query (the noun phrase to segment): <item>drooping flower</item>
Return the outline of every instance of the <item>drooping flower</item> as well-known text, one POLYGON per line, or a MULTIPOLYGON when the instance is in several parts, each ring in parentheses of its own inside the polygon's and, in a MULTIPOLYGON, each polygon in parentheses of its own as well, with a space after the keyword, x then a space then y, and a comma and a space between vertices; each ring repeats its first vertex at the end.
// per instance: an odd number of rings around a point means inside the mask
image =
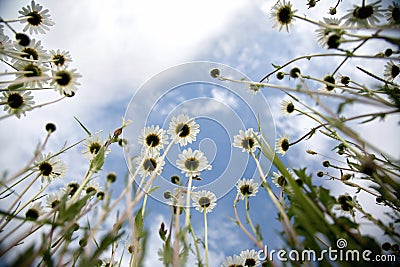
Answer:
POLYGON ((40 153, 35 163, 35 168, 41 177, 42 181, 42 182, 46 181, 49 183, 53 180, 62 177, 66 172, 66 167, 63 161, 62 161, 55 156, 51 153, 46 154, 42 154, 40 153))
POLYGON ((242 199, 247 198, 245 197, 255 196, 258 191, 259 187, 258 183, 254 182, 253 179, 240 179, 236 186, 238 194, 239 194, 239 198, 242 199))
POLYGON ((216 196, 213 192, 205 190, 203 190, 196 192, 192 192, 191 197, 194 202, 193 204, 198 211, 203 212, 205 211, 207 213, 211 212, 216 205, 217 200, 216 196))
POLYGON ((274 21, 275 21, 274 28, 278 26, 279 26, 279 31, 281 31, 283 27, 285 27, 288 33, 289 31, 289 27, 294 19, 294 13, 298 11, 297 10, 293 10, 291 2, 287 2, 284 0, 282 2, 280 1, 274 5, 271 11, 271 16, 274 21))
POLYGON ((272 182, 278 187, 284 188, 288 183, 287 178, 278 171, 279 172, 273 172, 272 182))
POLYGON ((240 256, 241 257, 244 259, 244 265, 248 267, 257 266, 261 266, 261 263, 259 259, 259 255, 257 251, 253 250, 255 249, 250 250, 246 249, 248 250, 241 251, 240 256))
POLYGON ((194 151, 190 148, 186 150, 184 150, 180 155, 179 153, 179 158, 176 162, 176 163, 178 167, 181 171, 183 173, 188 177, 194 177, 200 175, 201 172, 205 170, 211 170, 212 166, 208 164, 208 161, 204 153, 199 150, 194 150, 194 151))
POLYGON ((145 127, 142 131, 141 135, 138 138, 138 143, 143 145, 143 149, 145 150, 148 148, 152 151, 157 151, 157 152, 163 149, 164 145, 168 144, 168 137, 165 130, 164 130, 157 125, 155 126, 153 125, 149 127, 145 127))
POLYGON ((291 114, 295 111, 295 107, 292 101, 290 100, 285 100, 285 99, 281 101, 280 108, 281 113, 286 116, 291 114))
POLYGON ((177 144, 178 142, 181 146, 185 146, 189 143, 193 143, 191 142, 196 141, 196 137, 199 132, 200 132, 199 127, 199 126, 195 121, 194 119, 190 119, 188 115, 182 114, 181 114, 176 117, 173 117, 169 125, 168 134, 170 134, 173 139, 177 134, 179 139, 178 138, 177 144))
POLYGON ((19 58, 15 58, 14 57, 13 62, 15 62, 22 59, 32 60, 40 62, 44 62, 44 61, 48 60, 49 56, 48 56, 47 52, 41 44, 41 41, 39 40, 32 39, 29 45, 27 46, 23 46, 17 43, 15 43, 15 48, 19 53, 19 58))
POLYGON ((260 137, 258 133, 254 132, 253 128, 249 128, 247 131, 239 130, 239 135, 235 135, 234 138, 233 146, 236 147, 241 148, 243 152, 247 151, 247 152, 251 153, 255 152, 256 149, 260 147, 258 142, 255 137, 255 136, 260 137))
POLYGON ((31 110, 33 105, 34 105, 33 96, 31 96, 31 92, 29 91, 19 91, 17 92, 10 91, 6 92, 3 92, 3 96, 0 97, 0 101, 4 107, 4 111, 14 115, 18 118, 20 118, 21 114, 25 116, 25 112, 31 110))
POLYGON ((342 18, 347 21, 344 23, 349 26, 366 27, 372 26, 379 22, 379 17, 382 17, 382 15, 379 11, 381 1, 380 0, 370 4, 366 4, 361 6, 353 5, 353 9, 349 10, 348 9, 349 13, 342 18))
POLYGON ((31 1, 31 5, 22 8, 19 12, 22 16, 20 18, 26 17, 26 20, 22 20, 21 23, 27 23, 23 30, 24 32, 29 30, 29 34, 35 33, 36 34, 40 33, 43 34, 50 29, 48 28, 55 24, 50 18, 49 9, 43 9, 43 6, 35 3, 35 1, 31 1))
POLYGON ((385 12, 385 16, 389 23, 393 25, 399 25, 400 23, 400 8, 399 4, 393 1, 391 5, 389 5, 386 14, 385 12))
POLYGON ((323 18, 323 22, 321 21, 320 23, 325 26, 320 26, 320 28, 316 30, 318 42, 320 45, 329 49, 336 48, 338 48, 343 34, 343 30, 339 27, 341 20, 336 18, 323 18))
POLYGON ((25 213, 25 216, 27 220, 36 221, 42 214, 43 216, 43 208, 40 202, 35 202, 29 207, 25 213))
POLYGON ((54 192, 49 194, 46 199, 47 206, 52 209, 57 209, 62 200, 63 195, 63 191, 57 191, 59 192, 54 192))
POLYGON ((42 87, 44 83, 46 83, 50 78, 48 74, 47 75, 48 68, 43 65, 44 64, 33 63, 21 61, 17 61, 14 65, 15 69, 19 71, 21 71, 16 75, 17 77, 16 81, 21 81, 21 83, 24 83, 24 86, 29 87, 35 88, 36 87, 42 87))
POLYGON ((101 188, 98 182, 94 181, 95 180, 91 180, 85 185, 84 190, 86 193, 87 194, 94 194, 101 190, 101 188))

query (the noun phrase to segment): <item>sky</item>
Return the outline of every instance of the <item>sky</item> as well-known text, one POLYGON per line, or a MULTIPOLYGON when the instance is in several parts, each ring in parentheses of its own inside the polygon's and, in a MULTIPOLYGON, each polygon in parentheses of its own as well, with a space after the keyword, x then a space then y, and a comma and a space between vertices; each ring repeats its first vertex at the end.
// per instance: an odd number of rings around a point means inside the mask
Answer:
MULTIPOLYGON (((71 65, 83 76, 76 96, 60 103, 37 110, 20 119, 10 118, 1 122, 0 140, 3 151, 0 156, 2 166, 15 166, 29 159, 38 142, 44 138, 44 125, 51 121, 57 125, 57 133, 49 140, 48 151, 57 151, 66 141, 69 145, 85 137, 85 133, 72 117, 77 117, 92 132, 100 131, 104 138, 120 125, 120 119, 124 116, 134 122, 124 135, 133 144, 144 122, 160 124, 167 128, 171 117, 182 112, 187 112, 198 117, 201 131, 197 141, 190 147, 204 150, 213 167, 198 185, 208 189, 216 185, 208 182, 214 177, 230 177, 229 183, 217 186, 220 198, 217 206, 209 216, 210 240, 210 266, 220 265, 225 257, 254 246, 228 217, 233 217, 232 203, 236 193, 232 188, 236 179, 253 176, 256 166, 250 161, 243 169, 237 168, 246 158, 244 154, 229 145, 240 129, 257 126, 254 115, 259 113, 260 108, 268 123, 263 124, 271 140, 285 133, 296 138, 315 125, 303 117, 287 118, 279 114, 279 103, 286 95, 277 91, 263 91, 263 95, 253 95, 243 92, 241 88, 211 80, 206 70, 211 66, 230 66, 226 69, 239 78, 242 74, 250 80, 258 80, 273 69, 271 63, 281 64, 297 56, 324 51, 318 44, 309 24, 296 20, 289 33, 271 28, 274 24, 269 15, 273 1, 224 0, 220 1, 138 1, 122 0, 117 2, 92 0, 74 1, 70 0, 56 1, 43 0, 38 2, 48 9, 55 24, 47 34, 37 36, 46 49, 60 49, 70 51, 73 61, 71 65), (205 71, 200 72, 190 66, 195 66, 205 71)), ((384 123, 359 126, 368 139, 395 158, 399 158, 398 117, 388 117, 384 123)), ((252 209, 264 211, 255 213, 255 221, 260 222, 268 246, 275 248, 285 245, 278 234, 280 228, 276 218, 277 211, 270 202, 255 201, 250 203, 252 209)), ((298 168, 307 164, 317 171, 320 166, 315 158, 298 157, 298 153, 313 148, 327 154, 331 154, 329 143, 322 135, 316 135, 312 140, 299 144, 283 158, 290 167, 298 168)), ((338 64, 340 60, 313 59, 295 62, 302 72, 322 77, 338 64)), ((147 222, 149 229, 157 229, 162 221, 169 222, 169 211, 157 196, 149 201, 147 222)), ((62 184, 81 176, 87 166, 81 159, 81 146, 62 156, 69 166, 68 174, 62 184)), ((104 174, 114 170, 120 178, 125 174, 126 166, 123 152, 114 145, 103 169, 104 174)), ((27 6, 31 1, 21 1, 1 0, 0 5, 1 15, 6 19, 15 18, 21 6, 27 6)), ((305 1, 296 1, 295 6, 299 13, 318 20, 327 14, 329 3, 321 2, 318 10, 308 10, 305 1)), ((162 246, 156 230, 149 235, 149 255, 145 258, 146 266, 161 266, 154 253, 162 246)), ((203 231, 201 215, 193 211, 194 226, 200 237, 203 231)), ((315 181, 331 188, 334 195, 344 191, 342 186, 334 186, 329 181, 315 181)), ((370 71, 382 74, 384 62, 368 65, 370 71)), ((341 71, 362 77, 359 73, 353 73, 354 65, 344 67, 341 71)), ((172 164, 180 151, 177 147, 169 156, 172 164)), ((53 95, 44 93, 38 97, 43 101, 52 99, 53 95)), ((165 180, 176 170, 171 166, 166 169, 165 180)), ((387 46, 377 43, 374 50, 384 50, 387 46)), ((349 8, 348 4, 338 11, 343 16, 349 8)), ((265 173, 269 171, 269 162, 263 162, 265 173)), ((295 86, 297 81, 286 79, 287 84, 295 86)), ((358 106, 348 108, 347 112, 358 110, 358 106)), ((313 103, 304 96, 299 96, 308 103, 313 103)), ((114 194, 123 187, 115 186, 114 194)), ((361 196, 373 204, 373 199, 361 196)), ((361 107, 366 110, 371 110, 367 105, 361 107)))

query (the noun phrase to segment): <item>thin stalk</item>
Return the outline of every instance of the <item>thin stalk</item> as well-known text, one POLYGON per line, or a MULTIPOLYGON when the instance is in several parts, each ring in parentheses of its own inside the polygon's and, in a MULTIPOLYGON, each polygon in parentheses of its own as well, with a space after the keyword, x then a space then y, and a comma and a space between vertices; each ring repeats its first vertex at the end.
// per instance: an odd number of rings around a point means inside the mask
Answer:
POLYGON ((205 240, 205 255, 206 267, 209 267, 209 262, 208 257, 209 259, 208 250, 208 234, 207 217, 207 210, 205 207, 203 210, 204 218, 205 240))

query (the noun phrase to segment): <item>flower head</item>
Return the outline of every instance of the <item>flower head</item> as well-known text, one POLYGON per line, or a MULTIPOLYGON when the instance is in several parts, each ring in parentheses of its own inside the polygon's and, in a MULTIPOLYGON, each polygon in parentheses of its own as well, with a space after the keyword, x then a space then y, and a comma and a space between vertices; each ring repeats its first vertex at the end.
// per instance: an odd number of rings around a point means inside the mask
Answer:
POLYGON ((338 205, 337 209, 341 210, 342 212, 347 213, 353 214, 354 212, 353 206, 357 203, 356 197, 352 197, 347 193, 343 194, 345 195, 340 195, 338 198, 338 205))
MULTIPOLYGON (((17 43, 15 43, 15 48, 20 54, 20 58, 42 62, 46 61, 49 57, 47 54, 47 52, 43 47, 40 40, 38 40, 32 39, 29 45, 27 46, 23 46, 17 43)), ((15 58, 14 57, 13 62, 15 62, 20 59, 15 58)))
MULTIPOLYGON (((105 143, 105 141, 101 139, 100 138, 99 134, 89 136, 84 142, 83 145, 85 148, 82 152, 82 154, 88 158, 90 160, 94 158, 103 146, 105 143)), ((104 151, 106 156, 110 151, 110 149, 108 149, 104 151)))
POLYGON ((201 190, 201 191, 191 193, 191 197, 194 202, 193 204, 198 211, 203 212, 205 211, 206 213, 211 212, 214 207, 216 206, 216 202, 217 200, 216 196, 213 192, 205 190, 201 190))
POLYGON ((294 19, 294 13, 298 10, 293 10, 292 8, 292 4, 283 0, 282 2, 280 1, 273 6, 271 13, 271 17, 276 21, 273 27, 275 28, 279 25, 280 25, 279 32, 284 26, 286 29, 288 33, 289 31, 289 26, 292 22, 294 19))
POLYGON ((179 153, 179 158, 176 162, 176 163, 178 167, 181 171, 183 173, 188 177, 192 177, 200 175, 201 172, 205 170, 211 170, 212 166, 208 164, 208 161, 204 153, 199 150, 194 150, 193 152, 191 148, 184 150, 180 155, 179 153))
POLYGON ((21 114, 25 115, 25 112, 31 110, 33 105, 34 105, 33 96, 31 96, 31 92, 29 91, 21 91, 15 92, 10 91, 6 92, 3 92, 3 96, 0 97, 0 101, 4 104, 4 111, 8 112, 9 114, 13 114, 18 118, 20 118, 21 114))
POLYGON ((60 49, 55 50, 50 50, 51 59, 50 57, 50 59, 52 63, 58 67, 64 67, 68 65, 68 63, 72 62, 72 59, 70 53, 67 51, 60 51, 60 49))
POLYGON ((260 147, 257 140, 256 140, 255 136, 260 137, 258 133, 254 132, 253 128, 249 128, 247 131, 239 130, 239 135, 235 135, 234 138, 233 146, 235 147, 242 148, 242 152, 248 151, 250 153, 254 153, 256 149, 260 147))
POLYGON ((343 34, 343 30, 339 28, 340 22, 342 20, 335 18, 323 18, 324 22, 320 22, 323 26, 316 30, 318 41, 319 44, 329 49, 333 48, 337 48, 339 47, 341 38, 343 34))
POLYGON ((146 148, 148 148, 152 151, 159 151, 163 148, 165 144, 168 144, 168 137, 165 130, 164 130, 157 125, 158 126, 153 125, 149 127, 145 127, 142 131, 141 135, 138 138, 138 143, 143 145, 143 149, 146 150, 146 148))
POLYGON ((375 25, 379 21, 378 17, 382 17, 382 14, 379 13, 380 4, 380 0, 370 4, 366 4, 361 6, 353 5, 354 8, 352 10, 348 10, 349 12, 348 14, 343 17, 343 19, 347 19, 346 20, 345 24, 349 26, 368 27, 371 25, 375 25))
POLYGON ((147 177, 145 176, 151 175, 156 171, 157 167, 159 168, 156 173, 156 175, 160 175, 162 171, 165 161, 160 162, 159 154, 158 152, 150 151, 148 153, 142 152, 142 155, 136 159, 136 163, 138 168, 139 168, 139 174, 143 177, 147 177))
POLYGON ((259 266, 261 265, 258 252, 253 249, 251 250, 246 249, 248 250, 245 250, 240 253, 240 257, 244 260, 244 265, 249 267, 252 266, 259 266))
POLYGON ((100 192, 101 188, 98 182, 94 181, 95 180, 91 180, 85 185, 84 190, 86 193, 87 194, 96 194, 99 190, 100 192))
POLYGON ((17 70, 22 72, 17 74, 17 79, 22 80, 20 81, 24 83, 24 86, 29 87, 42 87, 43 83, 45 83, 45 81, 51 78, 47 75, 48 68, 46 67, 42 64, 33 63, 21 61, 17 61, 14 65, 14 66, 17 70))
POLYGON ((392 4, 388 6, 387 13, 386 11, 385 16, 389 23, 393 25, 399 25, 400 23, 400 7, 398 3, 394 2, 392 2, 392 4))
POLYGON ((334 76, 330 75, 326 75, 323 79, 325 82, 330 83, 325 85, 325 89, 330 92, 331 91, 336 87, 334 85, 330 85, 330 84, 335 84, 335 80, 334 76))
POLYGON ((47 206, 52 209, 57 209, 62 200, 63 196, 63 192, 61 191, 57 191, 59 192, 54 192, 49 194, 46 199, 47 206))
POLYGON ((254 182, 253 179, 240 179, 236 186, 238 194, 240 199, 243 199, 250 196, 255 196, 258 191, 259 186, 258 183, 254 182))
POLYGON ((43 183, 45 180, 49 183, 53 180, 61 177, 65 174, 66 170, 66 166, 65 166, 64 162, 63 162, 55 156, 50 153, 46 154, 48 155, 39 154, 39 155, 35 164, 35 167, 37 171, 42 178, 41 178, 43 183))
POLYGON ((36 202, 30 206, 27 210, 25 214, 25 216, 27 220, 36 221, 43 213, 43 208, 40 202, 36 202))
POLYGON ((35 1, 31 1, 31 5, 26 7, 22 7, 22 8, 23 9, 18 12, 23 16, 20 16, 20 18, 27 17, 26 21, 25 20, 21 21, 21 23, 25 23, 26 22, 28 24, 24 27, 23 31, 25 31, 29 30, 30 35, 34 32, 36 34, 40 33, 44 34, 46 30, 48 31, 49 30, 49 26, 53 26, 54 22, 50 19, 50 14, 48 14, 49 10, 48 9, 44 9, 44 11, 42 6, 38 4, 35 4, 35 1))
POLYGON ((290 146, 289 137, 285 135, 283 136, 277 140, 277 145, 276 143, 277 148, 277 152, 283 155, 286 153, 290 146))
POLYGON ((14 54, 15 52, 13 43, 11 41, 8 36, 3 33, 3 25, 0 25, 0 60, 6 60, 9 54, 14 54))
MULTIPOLYGON (((278 187, 283 188, 288 184, 287 178, 278 171, 279 172, 273 172, 272 182, 278 187)), ((291 174, 291 172, 288 168, 288 172, 290 172, 291 174)))
POLYGON ((222 265, 220 266, 223 267, 243 267, 245 262, 245 260, 241 257, 235 254, 232 258, 232 256, 229 256, 224 260, 222 265))
POLYGON ((176 117, 173 117, 169 125, 168 134, 170 134, 173 138, 177 135, 179 139, 178 138, 177 144, 178 142, 181 146, 185 146, 189 143, 193 143, 191 142, 196 141, 196 137, 199 132, 200 132, 199 127, 199 125, 193 120, 195 119, 189 119, 189 115, 181 114, 176 117))
POLYGON ((390 61, 386 63, 385 67, 384 76, 385 78, 392 81, 399 75, 400 71, 400 65, 396 65, 391 59, 390 61))
POLYGON ((282 100, 280 105, 281 105, 280 109, 281 113, 285 115, 289 115, 293 113, 295 111, 295 107, 292 101, 290 100, 282 100))
POLYGON ((83 76, 76 72, 76 69, 66 70, 68 69, 60 69, 62 70, 57 70, 52 72, 53 76, 52 80, 50 84, 55 86, 55 90, 58 90, 61 95, 74 95, 77 90, 77 86, 81 84, 76 80, 81 77, 83 76))

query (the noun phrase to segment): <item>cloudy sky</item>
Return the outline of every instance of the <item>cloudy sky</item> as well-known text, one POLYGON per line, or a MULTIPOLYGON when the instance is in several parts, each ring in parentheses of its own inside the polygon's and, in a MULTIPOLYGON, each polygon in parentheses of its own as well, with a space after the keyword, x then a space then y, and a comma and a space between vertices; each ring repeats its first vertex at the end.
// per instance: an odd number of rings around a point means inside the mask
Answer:
MULTIPOLYGON (((198 61, 207 61, 225 64, 252 80, 258 80, 273 69, 271 63, 281 64, 294 57, 322 51, 309 24, 296 20, 289 33, 272 28, 274 22, 270 19, 269 14, 274 1, 225 0, 221 1, 140 1, 124 0, 116 1, 90 0, 74 1, 70 0, 56 1, 41 0, 41 4, 47 8, 56 24, 48 34, 37 36, 46 49, 60 49, 70 51, 73 59, 71 66, 82 74, 81 85, 75 97, 30 113, 20 119, 11 118, 1 122, 1 171, 6 170, 5 166, 17 166, 28 159, 37 144, 44 136, 43 126, 50 121, 57 125, 57 132, 51 139, 48 147, 49 151, 59 149, 65 142, 72 143, 86 136, 73 117, 78 117, 93 133, 101 130, 104 137, 118 127, 122 116, 133 120, 134 124, 125 137, 133 143, 142 126, 139 122, 156 123, 167 128, 170 117, 184 111, 200 118, 201 133, 193 148, 202 148, 213 165, 213 170, 204 176, 204 181, 225 173, 234 180, 232 174, 252 176, 255 165, 250 163, 244 174, 232 167, 243 160, 242 155, 229 146, 229 141, 236 125, 236 131, 250 127, 257 127, 253 116, 261 106, 268 121, 265 125, 272 140, 283 133, 296 138, 315 125, 302 118, 283 118, 279 113, 279 103, 286 95, 276 91, 264 91, 264 97, 247 94, 239 89, 211 83, 205 76, 180 64, 198 61), (235 158, 227 162, 222 161, 226 156, 235 158), (247 103, 253 103, 252 109, 246 109, 247 103)), ((209 217, 211 266, 217 266, 226 256, 254 246, 227 217, 233 217, 232 203, 236 192, 225 187, 217 206, 209 217)), ((399 157, 399 131, 396 125, 399 118, 391 117, 385 123, 363 126, 362 130, 370 141, 376 144, 393 157, 399 157)), ((276 210, 268 200, 251 203, 252 208, 263 210, 254 217, 261 225, 268 247, 279 248, 283 243, 277 233, 280 229, 276 219, 276 210)), ((149 205, 148 227, 156 234, 149 234, 149 255, 146 259, 147 266, 157 266, 155 254, 161 245, 156 230, 161 222, 169 221, 169 212, 165 205, 151 198, 149 205)), ((318 135, 311 141, 300 144, 284 157, 290 166, 300 167, 311 163, 313 159, 303 158, 300 162, 296 152, 312 148, 330 154, 330 148, 322 136, 318 135)), ((328 73, 340 60, 312 59, 311 63, 306 61, 296 63, 304 72, 321 78, 328 73)), ((126 170, 123 154, 118 147, 113 147, 103 172, 116 171, 121 178, 126 170)), ((81 176, 86 167, 80 159, 80 147, 63 157, 69 164, 69 170, 66 180, 81 176)), ((28 5, 30 1, 17 1, 5 0, 0 2, 1 16, 7 19, 17 18, 20 6, 28 5)), ((307 10, 305 0, 295 6, 299 13, 318 20, 327 14, 329 3, 319 3, 319 10, 307 10)), ((194 224, 200 237, 203 230, 200 215, 194 213, 194 224)), ((372 72, 383 73, 384 62, 368 66, 372 72)), ((43 100, 53 99, 51 94, 43 94, 38 97, 43 100)), ((373 50, 384 50, 387 46, 377 43, 373 50)), ((174 150, 170 156, 172 163, 180 151, 174 150)), ((348 6, 338 10, 339 16, 345 15, 348 6)), ((353 73, 354 64, 341 69, 353 73)), ((333 192, 338 193, 343 188, 335 187, 333 192)), ((265 171, 269 171, 269 165, 264 162, 265 171)), ((286 81, 294 87, 295 81, 286 81)), ((122 189, 117 187, 113 190, 117 192, 122 189)))

